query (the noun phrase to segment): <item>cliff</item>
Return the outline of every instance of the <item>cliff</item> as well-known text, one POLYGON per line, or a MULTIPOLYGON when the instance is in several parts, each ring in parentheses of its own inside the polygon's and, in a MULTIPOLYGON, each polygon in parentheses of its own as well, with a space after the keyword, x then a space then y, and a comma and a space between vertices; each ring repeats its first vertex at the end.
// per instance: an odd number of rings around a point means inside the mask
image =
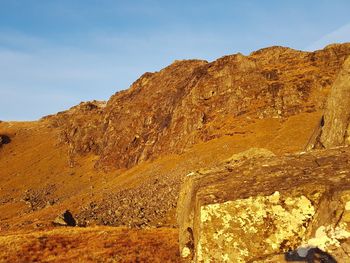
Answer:
POLYGON ((112 96, 106 104, 96 102, 86 103, 51 118, 54 124, 62 130, 61 140, 69 145, 72 157, 90 152, 100 156, 97 166, 102 167, 129 168, 143 161, 152 160, 166 154, 181 153, 192 145, 218 138, 244 132, 240 129, 255 119, 277 118, 283 120, 301 113, 311 113, 325 109, 325 101, 337 74, 346 58, 350 53, 350 44, 328 46, 324 50, 308 53, 282 47, 270 47, 252 53, 248 56, 238 54, 223 57, 210 63, 199 60, 191 60, 177 61, 159 72, 143 74, 128 90, 119 92, 112 96), (237 121, 238 117, 242 120, 238 125, 237 121))

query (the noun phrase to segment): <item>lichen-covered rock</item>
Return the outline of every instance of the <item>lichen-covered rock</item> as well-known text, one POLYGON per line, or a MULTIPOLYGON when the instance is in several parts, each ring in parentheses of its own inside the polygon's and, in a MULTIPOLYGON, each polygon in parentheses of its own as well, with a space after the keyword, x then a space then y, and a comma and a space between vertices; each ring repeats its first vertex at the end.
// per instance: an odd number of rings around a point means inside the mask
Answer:
POLYGON ((234 164, 226 164, 204 171, 194 172, 188 175, 183 184, 178 202, 178 215, 180 250, 185 261, 206 262, 284 262, 284 253, 296 249, 317 247, 333 256, 340 262, 349 262, 350 258, 347 253, 350 245, 350 148, 339 148, 331 150, 315 151, 311 154, 303 153, 278 157, 265 157, 246 159, 234 164))
POLYGON ((303 195, 294 197, 282 197, 277 190, 275 193, 269 196, 258 196, 235 200, 217 204, 212 204, 201 206, 200 217, 200 227, 201 231, 197 247, 197 256, 199 262, 209 259, 225 262, 245 262, 252 259, 252 255, 279 253, 282 247, 296 247, 305 234, 308 225, 312 217, 315 213, 315 209, 310 200, 303 195))

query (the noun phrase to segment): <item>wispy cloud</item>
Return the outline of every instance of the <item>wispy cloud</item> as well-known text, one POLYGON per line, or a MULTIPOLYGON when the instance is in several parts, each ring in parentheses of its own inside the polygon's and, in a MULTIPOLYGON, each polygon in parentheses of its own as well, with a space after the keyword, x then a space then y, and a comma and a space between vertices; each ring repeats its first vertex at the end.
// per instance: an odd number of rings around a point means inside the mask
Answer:
POLYGON ((2 29, 1 31, 0 29, 0 50, 3 49, 11 49, 28 50, 39 49, 48 44, 47 41, 42 38, 40 38, 25 34, 11 30, 6 30, 2 29))
POLYGON ((329 33, 325 35, 316 41, 307 46, 305 49, 311 51, 321 49, 327 45, 335 43, 339 43, 350 42, 350 23, 344 25, 329 33))
POLYGON ((16 32, 2 31, 0 35, 0 98, 6 98, 6 102, 0 103, 0 120, 25 119, 37 119, 44 115, 51 114, 68 108, 84 100, 101 99, 107 99, 118 90, 125 89, 145 71, 156 71, 169 64, 174 60, 194 57, 203 58, 204 54, 214 57, 224 53, 223 48, 226 44, 224 39, 220 39, 209 35, 194 35, 184 32, 174 32, 167 34, 163 34, 156 32, 147 36, 136 36, 109 34, 91 34, 81 40, 86 42, 84 46, 58 45, 47 40, 16 32))
POLYGON ((0 120, 23 119, 36 119, 44 115, 54 113, 78 103, 83 100, 100 99, 106 99, 116 91, 127 87, 127 80, 135 76, 130 76, 131 68, 114 63, 104 54, 95 53, 91 51, 78 49, 74 47, 56 46, 44 40, 18 34, 1 34, 0 43, 0 97, 3 98, 0 107, 0 120), (118 74, 124 74, 124 79, 118 83, 118 74))

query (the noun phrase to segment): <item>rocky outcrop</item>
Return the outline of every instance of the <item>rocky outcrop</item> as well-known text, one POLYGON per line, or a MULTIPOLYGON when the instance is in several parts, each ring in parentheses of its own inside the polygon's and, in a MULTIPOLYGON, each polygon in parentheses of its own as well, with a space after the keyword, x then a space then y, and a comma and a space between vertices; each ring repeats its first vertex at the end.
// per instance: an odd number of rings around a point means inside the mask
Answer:
POLYGON ((178 205, 177 215, 180 232, 179 240, 180 244, 180 251, 185 261, 204 262, 285 262, 285 258, 291 257, 291 251, 298 249, 300 254, 307 254, 314 247, 318 248, 317 252, 326 253, 339 262, 350 262, 350 147, 334 149, 274 157, 254 157, 244 159, 240 162, 228 163, 206 170, 197 171, 187 175, 181 189, 178 205))
POLYGON ((24 193, 22 197, 22 201, 26 203, 30 211, 34 211, 42 209, 48 206, 50 206, 58 202, 58 199, 53 197, 54 193, 57 189, 56 185, 52 184, 50 185, 46 185, 46 186, 42 188, 32 189, 27 189, 24 193))
POLYGON ((107 103, 95 102, 82 104, 58 115, 50 117, 53 124, 61 129, 61 141, 68 144, 72 158, 71 165, 74 165, 74 156, 91 152, 100 156, 97 166, 102 167, 129 167, 146 160, 151 160, 165 154, 181 153, 194 144, 225 136, 230 136, 239 130, 239 126, 256 119, 271 118, 279 118, 283 120, 297 114, 314 112, 323 109, 330 88, 346 57, 350 55, 350 44, 331 46, 319 51, 308 53, 282 47, 271 47, 254 52, 248 56, 237 54, 223 57, 210 63, 200 60, 191 60, 177 61, 158 72, 144 74, 127 90, 116 93, 107 103), (242 120, 238 127, 235 121, 239 116, 242 120))
POLYGON ((350 56, 344 63, 342 69, 332 87, 332 89, 327 102, 327 106, 325 112, 322 122, 322 129, 320 129, 317 140, 316 145, 319 144, 323 147, 328 148, 334 147, 346 144, 349 145, 350 143, 350 56))

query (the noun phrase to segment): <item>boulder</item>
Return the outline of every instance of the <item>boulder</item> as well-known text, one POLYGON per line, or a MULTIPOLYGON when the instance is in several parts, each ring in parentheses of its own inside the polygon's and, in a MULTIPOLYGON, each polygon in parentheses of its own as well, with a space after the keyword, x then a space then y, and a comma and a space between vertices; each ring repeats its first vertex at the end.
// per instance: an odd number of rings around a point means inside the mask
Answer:
POLYGON ((233 165, 225 164, 206 170, 191 173, 187 175, 182 186, 178 202, 177 217, 179 228, 179 241, 181 254, 185 262, 284 262, 293 251, 307 251, 304 256, 308 253, 334 258, 339 262, 349 262, 350 258, 348 254, 350 246, 350 162, 350 147, 327 150, 321 150, 278 157, 264 157, 247 159, 233 165))
POLYGON ((0 135, 0 147, 5 144, 11 143, 10 142, 11 140, 9 136, 5 135, 0 135))
POLYGON ((77 224, 77 223, 72 214, 69 210, 64 211, 62 214, 55 218, 55 220, 51 223, 56 226, 76 226, 77 224))
POLYGON ((350 144, 350 56, 344 63, 332 87, 331 92, 328 98, 324 115, 312 138, 307 148, 311 149, 317 147, 330 148, 350 144))

